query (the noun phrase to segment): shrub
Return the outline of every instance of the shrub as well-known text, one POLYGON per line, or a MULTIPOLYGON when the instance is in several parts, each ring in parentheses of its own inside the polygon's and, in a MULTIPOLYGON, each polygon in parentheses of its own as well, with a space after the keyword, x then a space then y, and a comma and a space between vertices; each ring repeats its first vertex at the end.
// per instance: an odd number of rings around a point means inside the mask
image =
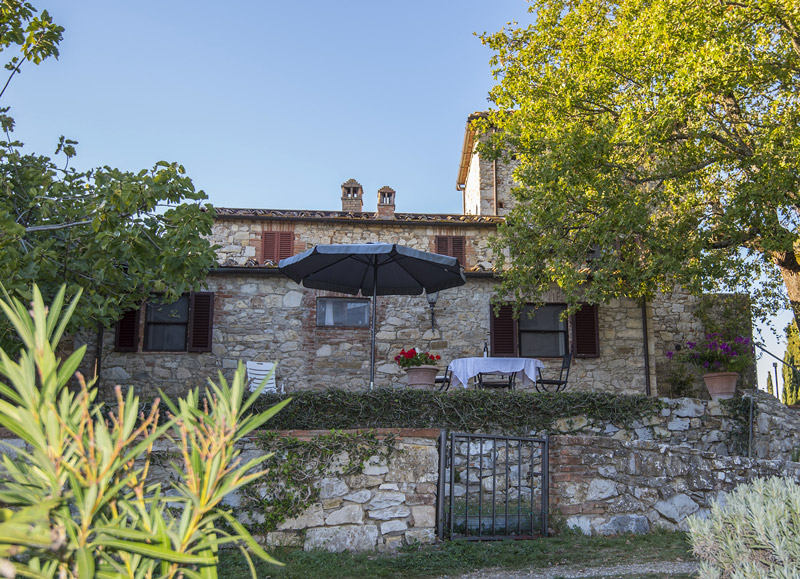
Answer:
POLYGON ((263 560, 278 563, 257 545, 247 530, 220 506, 224 496, 263 474, 254 470, 266 456, 243 462, 235 443, 262 424, 289 400, 258 415, 247 414, 258 392, 243 401, 244 371, 240 366, 230 386, 220 375, 219 384, 210 382, 201 408, 197 391, 174 403, 165 400, 172 413, 159 425, 160 403, 155 400, 148 415, 138 415, 139 400, 130 389, 124 397, 120 388, 116 388, 117 408, 106 419, 94 401, 97 389, 76 372, 86 348, 81 348, 63 361, 56 358, 55 349, 79 297, 61 315, 65 296, 63 287, 49 310, 36 287, 31 311, 16 299, 0 302, 0 306, 24 344, 17 363, 0 349, 0 424, 27 443, 25 448, 4 455, 0 500, 8 508, 0 509, 0 576, 83 578, 151 577, 215 579, 218 549, 224 545, 238 546, 245 554, 254 578, 255 572, 245 546, 263 560), (175 481, 168 492, 148 478, 154 442, 163 436, 176 444, 175 481), (77 379, 76 389, 67 387, 74 375, 77 379))
POLYGON ((709 517, 704 520, 696 516, 689 517, 688 521, 693 552, 701 560, 700 575, 701 579, 724 578, 764 578, 768 577, 785 578, 800 577, 800 486, 788 479, 775 477, 770 479, 759 478, 738 487, 728 495, 725 501, 717 501, 713 504, 709 517))

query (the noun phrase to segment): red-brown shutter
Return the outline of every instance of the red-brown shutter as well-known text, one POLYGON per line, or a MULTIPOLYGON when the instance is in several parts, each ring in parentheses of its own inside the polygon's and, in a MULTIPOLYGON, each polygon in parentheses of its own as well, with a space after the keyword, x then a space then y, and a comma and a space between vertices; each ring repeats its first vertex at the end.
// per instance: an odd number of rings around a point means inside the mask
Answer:
POLYGON ((292 256, 294 252, 293 250, 294 232, 280 232, 278 242, 278 260, 287 258, 292 256))
POLYGON ((458 259, 460 265, 465 266, 465 249, 466 241, 464 236, 453 236, 450 241, 451 245, 451 251, 450 255, 458 259))
POLYGON ((214 299, 214 292, 193 292, 190 296, 190 312, 188 333, 189 341, 186 351, 195 352, 206 352, 211 351, 212 342, 214 299))
POLYGON ((450 255, 450 236, 435 236, 435 253, 443 255, 450 255))
POLYGON ((465 266, 465 252, 466 240, 464 236, 435 236, 435 253, 446 255, 457 258, 461 266, 465 266))
POLYGON ((265 263, 269 261, 277 262, 277 247, 278 245, 277 232, 269 232, 265 231, 262 235, 262 262, 265 263))
POLYGON ((583 304, 581 308, 574 314, 573 323, 574 332, 573 341, 573 349, 576 357, 586 358, 599 357, 599 338, 598 315, 598 305, 583 304))
POLYGON ((141 309, 127 310, 118 322, 116 327, 115 344, 115 350, 121 352, 135 352, 138 348, 139 336, 140 314, 141 309))
POLYGON ((262 235, 262 262, 271 261, 276 264, 282 259, 292 256, 294 252, 293 250, 294 232, 280 232, 264 231, 262 235))
POLYGON ((498 315, 495 315, 494 307, 492 307, 490 320, 491 352, 491 356, 504 357, 513 357, 517 356, 517 326, 516 321, 513 316, 513 307, 510 305, 504 305, 499 308, 498 315))

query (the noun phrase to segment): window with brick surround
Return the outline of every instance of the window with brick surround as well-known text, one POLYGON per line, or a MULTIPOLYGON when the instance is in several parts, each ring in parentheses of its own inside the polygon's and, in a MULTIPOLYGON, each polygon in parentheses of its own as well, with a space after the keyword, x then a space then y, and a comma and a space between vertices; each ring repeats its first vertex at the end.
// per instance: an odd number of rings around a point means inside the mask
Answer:
POLYGON ((122 352, 135 352, 140 351, 171 352, 211 352, 212 341, 214 298, 214 292, 192 292, 183 295, 173 303, 165 304, 154 301, 145 304, 141 309, 131 310, 125 313, 116 326, 115 350, 122 352), (143 329, 143 340, 140 340, 140 333, 143 329))
POLYGON ((282 259, 290 257, 294 254, 294 232, 263 231, 262 236, 262 263, 270 261, 276 264, 282 259))
POLYGON ((457 258, 461 266, 465 266, 465 260, 466 240, 465 236, 441 236, 435 236, 435 253, 449 256, 457 258))
POLYGON ((490 316, 491 355, 501 357, 562 357, 569 351, 570 331, 573 356, 581 358, 599 357, 598 309, 596 305, 585 304, 571 319, 571 324, 559 318, 566 307, 561 304, 547 304, 534 310, 532 306, 526 306, 518 319, 513 317, 513 309, 511 305, 504 305, 500 307, 496 316, 493 307, 490 316), (534 311, 533 318, 528 315, 530 311, 534 311))

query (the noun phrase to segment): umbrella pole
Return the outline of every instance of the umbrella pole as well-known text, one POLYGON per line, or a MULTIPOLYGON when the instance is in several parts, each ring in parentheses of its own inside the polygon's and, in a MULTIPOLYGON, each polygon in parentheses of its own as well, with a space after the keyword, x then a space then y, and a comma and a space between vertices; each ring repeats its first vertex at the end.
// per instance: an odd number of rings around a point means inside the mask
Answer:
POLYGON ((370 379, 369 390, 372 391, 374 387, 375 356, 375 330, 377 283, 377 263, 374 269, 374 277, 372 301, 371 339, 371 352, 370 379))

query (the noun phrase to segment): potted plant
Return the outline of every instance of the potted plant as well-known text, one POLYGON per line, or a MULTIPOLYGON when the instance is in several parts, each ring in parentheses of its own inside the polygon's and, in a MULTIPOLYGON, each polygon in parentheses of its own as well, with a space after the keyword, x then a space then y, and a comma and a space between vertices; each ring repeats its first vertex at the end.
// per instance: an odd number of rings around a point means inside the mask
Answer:
POLYGON ((740 373, 752 364, 753 354, 750 338, 738 336, 731 340, 726 340, 721 334, 713 333, 706 335, 704 339, 697 342, 687 341, 684 348, 679 347, 677 352, 667 352, 667 357, 671 360, 683 361, 699 367, 704 371, 703 377, 712 399, 718 399, 733 398, 740 373))
POLYGON ((438 370, 435 364, 442 357, 428 352, 419 352, 414 347, 408 350, 402 349, 395 359, 399 366, 406 370, 408 379, 408 387, 420 389, 427 388, 433 388, 435 384, 435 380, 438 370))

